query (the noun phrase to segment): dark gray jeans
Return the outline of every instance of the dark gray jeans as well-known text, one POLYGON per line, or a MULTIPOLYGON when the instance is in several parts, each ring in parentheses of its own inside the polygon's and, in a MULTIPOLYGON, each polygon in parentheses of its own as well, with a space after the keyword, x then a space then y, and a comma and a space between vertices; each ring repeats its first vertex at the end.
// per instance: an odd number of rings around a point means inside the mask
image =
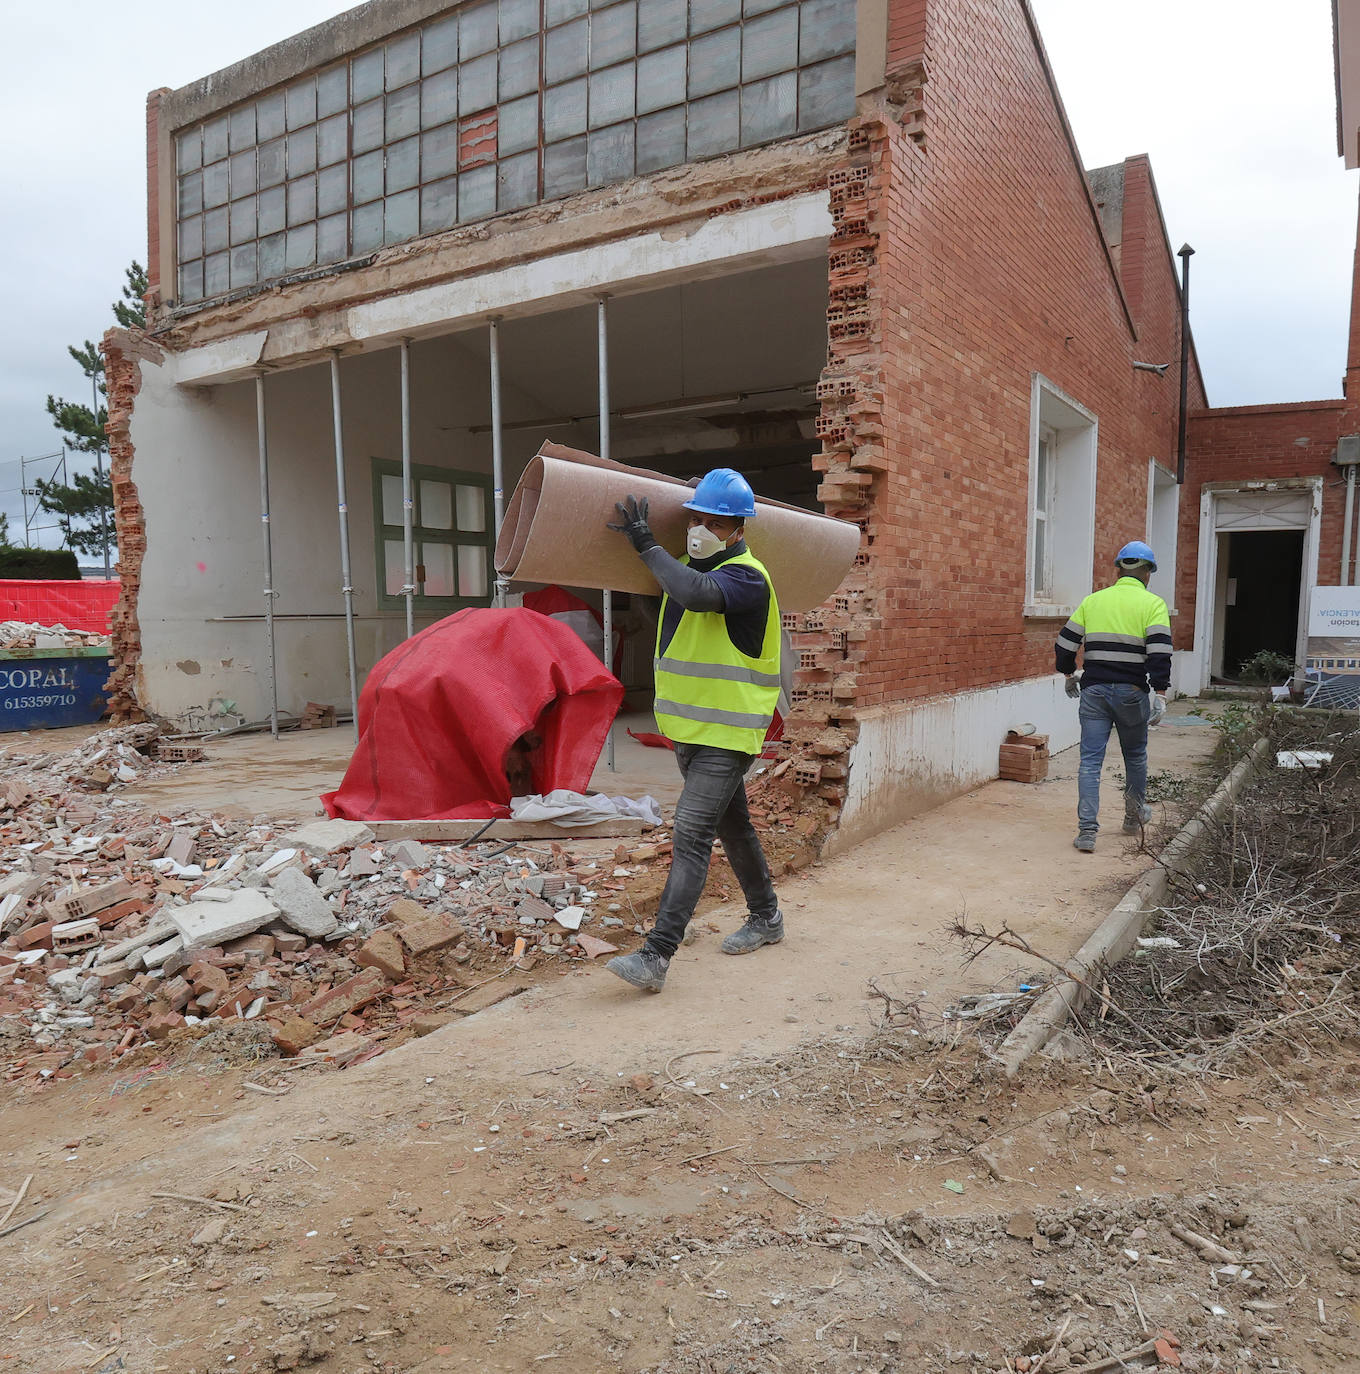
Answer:
POLYGON ((720 839, 753 918, 769 921, 775 919, 779 908, 767 863, 749 815, 743 779, 753 757, 717 747, 679 743, 674 752, 685 783, 675 813, 672 862, 652 932, 647 936, 646 949, 669 959, 678 948, 705 885, 715 837, 720 839))

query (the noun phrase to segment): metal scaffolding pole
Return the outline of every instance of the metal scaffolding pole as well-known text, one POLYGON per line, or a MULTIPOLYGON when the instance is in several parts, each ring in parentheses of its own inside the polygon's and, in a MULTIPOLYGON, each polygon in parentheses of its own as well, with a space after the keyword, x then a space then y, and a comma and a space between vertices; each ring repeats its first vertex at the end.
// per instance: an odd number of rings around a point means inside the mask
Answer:
POLYGON ((342 580, 342 593, 344 597, 350 694, 353 725, 356 741, 358 737, 358 674, 354 620, 353 589, 351 571, 347 497, 342 425, 339 356, 337 351, 330 360, 332 391, 334 435, 342 580))
POLYGON ((263 373, 257 373, 255 384, 262 531, 263 535, 265 620, 267 640, 267 668, 270 705, 270 728, 272 737, 277 740, 279 735, 275 621, 274 616, 274 599, 278 593, 273 589, 272 544, 266 414, 265 382, 263 373))
POLYGON ((412 460, 411 447, 410 360, 409 340, 402 340, 400 347, 403 533, 404 549, 404 582, 402 593, 405 599, 406 635, 409 639, 414 633, 415 562, 414 558, 412 460))
MULTIPOLYGON (((608 361, 607 297, 601 295, 597 304, 598 335, 599 439, 599 456, 607 461, 610 456, 610 423, 608 361)), ((605 589, 602 594, 603 632, 603 660, 607 669, 613 672, 613 612, 612 591, 605 589)), ((606 743, 606 760, 610 771, 615 770, 615 741, 612 721, 606 743)))
MULTIPOLYGON (((499 317, 492 317, 489 322, 490 386, 493 481, 493 545, 498 540, 504 516, 503 432, 501 391, 499 317)), ((502 608, 508 605, 509 582, 497 572, 496 577, 493 604, 502 608)))

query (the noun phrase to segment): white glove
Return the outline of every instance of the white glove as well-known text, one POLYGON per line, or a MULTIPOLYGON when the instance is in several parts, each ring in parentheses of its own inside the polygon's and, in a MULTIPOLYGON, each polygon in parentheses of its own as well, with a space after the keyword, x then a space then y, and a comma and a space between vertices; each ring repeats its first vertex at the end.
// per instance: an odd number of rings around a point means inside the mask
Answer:
POLYGON ((1159 725, 1165 715, 1167 708, 1167 702, 1165 696, 1154 692, 1151 699, 1151 713, 1149 721, 1150 727, 1159 725))

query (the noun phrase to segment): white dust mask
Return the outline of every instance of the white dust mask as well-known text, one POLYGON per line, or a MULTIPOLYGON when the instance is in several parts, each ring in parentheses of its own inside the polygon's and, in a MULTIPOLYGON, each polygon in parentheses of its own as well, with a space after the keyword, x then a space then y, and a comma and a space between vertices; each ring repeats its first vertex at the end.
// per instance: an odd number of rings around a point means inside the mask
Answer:
POLYGON ((702 560, 713 556, 726 546, 726 541, 703 525, 696 525, 688 531, 687 548, 689 555, 693 558, 702 560))

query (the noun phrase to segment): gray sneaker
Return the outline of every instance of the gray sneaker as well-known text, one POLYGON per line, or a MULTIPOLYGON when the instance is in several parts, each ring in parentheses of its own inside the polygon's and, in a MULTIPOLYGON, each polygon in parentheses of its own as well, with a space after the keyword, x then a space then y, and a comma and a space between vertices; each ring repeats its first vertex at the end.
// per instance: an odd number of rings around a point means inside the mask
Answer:
POLYGON ((1077 835, 1073 842, 1074 847, 1080 852, 1087 853, 1094 852, 1096 845, 1096 835, 1083 832, 1077 835))
POLYGON ((1127 809, 1122 828, 1124 834, 1129 835, 1137 834, 1152 819, 1152 808, 1147 805, 1142 805, 1134 809, 1127 809))
POLYGON ((725 954, 736 955, 750 953, 765 945, 780 943, 784 937, 784 926, 782 914, 777 912, 775 920, 768 922, 749 917, 743 926, 723 939, 721 949, 725 954))
POLYGON ((606 968, 629 984, 642 990, 659 993, 663 989, 668 969, 669 960, 644 949, 637 952, 616 957, 608 961, 606 968))

